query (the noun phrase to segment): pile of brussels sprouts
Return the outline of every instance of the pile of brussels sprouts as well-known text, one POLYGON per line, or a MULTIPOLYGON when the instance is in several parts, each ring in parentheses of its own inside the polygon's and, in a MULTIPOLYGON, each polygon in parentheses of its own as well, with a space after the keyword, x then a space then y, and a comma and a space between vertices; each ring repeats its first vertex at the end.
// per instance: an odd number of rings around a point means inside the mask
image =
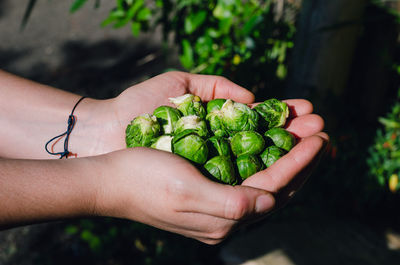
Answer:
POLYGON ((247 105, 228 99, 215 99, 207 103, 206 110, 199 96, 189 94, 169 99, 177 107, 161 106, 155 109, 153 114, 144 114, 133 119, 126 129, 126 141, 127 147, 149 147, 174 153, 189 160, 195 165, 206 175, 223 183, 234 185, 239 183, 250 176, 263 169, 270 166, 289 151, 295 144, 295 137, 289 132, 283 128, 289 115, 289 109, 286 103, 275 99, 269 99, 251 109, 247 105))

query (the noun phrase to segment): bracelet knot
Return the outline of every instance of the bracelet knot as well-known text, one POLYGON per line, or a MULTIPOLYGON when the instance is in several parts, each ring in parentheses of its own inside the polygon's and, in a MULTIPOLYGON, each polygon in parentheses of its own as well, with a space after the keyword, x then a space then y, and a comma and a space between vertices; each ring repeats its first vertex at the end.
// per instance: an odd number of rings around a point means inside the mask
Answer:
POLYGON ((73 114, 77 106, 85 97, 81 97, 75 105, 72 110, 71 114, 69 115, 67 124, 68 124, 66 132, 54 137, 48 141, 45 145, 45 148, 46 152, 52 155, 60 155, 60 159, 65 158, 63 157, 67 158, 72 155, 75 155, 76 158, 76 154, 72 154, 68 149, 68 147, 69 137, 74 127, 76 122, 76 118, 73 114), (65 136, 64 145, 64 151, 62 152, 57 152, 49 151, 48 146, 50 143, 57 139, 57 140, 53 145, 59 141, 63 136, 65 136))

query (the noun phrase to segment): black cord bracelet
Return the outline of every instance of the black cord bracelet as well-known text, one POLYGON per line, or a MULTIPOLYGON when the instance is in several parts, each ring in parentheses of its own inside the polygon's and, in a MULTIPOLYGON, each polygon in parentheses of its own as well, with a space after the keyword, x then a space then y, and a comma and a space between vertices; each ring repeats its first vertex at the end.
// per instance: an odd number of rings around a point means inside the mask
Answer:
POLYGON ((85 98, 87 97, 83 96, 78 101, 73 108, 71 114, 69 115, 68 122, 67 131, 59 135, 54 137, 48 141, 45 145, 45 149, 49 154, 54 155, 60 155, 60 159, 65 158, 63 157, 68 158, 68 157, 71 153, 68 151, 68 147, 69 137, 73 129, 76 122, 76 118, 73 114, 76 108, 81 101, 85 98), (50 152, 48 149, 48 145, 52 142, 58 138, 64 137, 62 136, 66 136, 64 142, 64 151, 55 153, 56 152, 50 152))

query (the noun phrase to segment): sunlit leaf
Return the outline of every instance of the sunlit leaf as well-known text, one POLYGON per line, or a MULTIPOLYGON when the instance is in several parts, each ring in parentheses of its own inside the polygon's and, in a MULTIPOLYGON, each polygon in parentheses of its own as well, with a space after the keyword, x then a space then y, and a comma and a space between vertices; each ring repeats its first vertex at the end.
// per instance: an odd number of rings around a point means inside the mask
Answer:
POLYGON ((132 33, 134 36, 138 36, 140 32, 141 28, 141 23, 137 22, 132 22, 131 29, 132 33))
POLYGON ((139 21, 146 21, 150 19, 151 17, 151 10, 147 8, 143 8, 138 12, 137 19, 139 21))
POLYGON ((219 19, 224 19, 232 17, 232 13, 230 9, 225 5, 221 4, 218 4, 213 11, 214 18, 215 17, 219 19))
POLYGON ((75 12, 84 6, 84 4, 88 1, 86 0, 75 0, 71 6, 70 8, 70 12, 73 13, 75 12))
POLYGON ((188 15, 185 19, 184 28, 186 33, 189 34, 193 33, 198 27, 202 25, 206 18, 207 14, 208 13, 204 10, 203 10, 196 13, 188 15))
POLYGON ((263 17, 259 15, 254 15, 256 16, 253 16, 244 24, 242 32, 246 36, 250 34, 254 28, 255 27, 260 23, 262 23, 263 19, 263 17))
POLYGON ((184 39, 182 42, 182 55, 180 56, 180 60, 182 64, 185 68, 190 69, 193 65, 194 64, 193 59, 193 50, 190 43, 187 39, 184 39))

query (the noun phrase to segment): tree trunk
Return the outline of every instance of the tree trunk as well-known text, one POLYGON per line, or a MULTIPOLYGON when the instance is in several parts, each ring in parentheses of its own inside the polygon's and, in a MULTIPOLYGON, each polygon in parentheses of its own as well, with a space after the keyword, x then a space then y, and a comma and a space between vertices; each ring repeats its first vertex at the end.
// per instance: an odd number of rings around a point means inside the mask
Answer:
POLYGON ((296 38, 290 70, 288 86, 286 92, 286 96, 291 98, 296 97, 310 97, 314 91, 320 95, 327 95, 332 93, 336 95, 341 95, 346 87, 357 41, 362 31, 362 19, 366 4, 366 0, 305 0, 300 14, 298 32, 296 38))

